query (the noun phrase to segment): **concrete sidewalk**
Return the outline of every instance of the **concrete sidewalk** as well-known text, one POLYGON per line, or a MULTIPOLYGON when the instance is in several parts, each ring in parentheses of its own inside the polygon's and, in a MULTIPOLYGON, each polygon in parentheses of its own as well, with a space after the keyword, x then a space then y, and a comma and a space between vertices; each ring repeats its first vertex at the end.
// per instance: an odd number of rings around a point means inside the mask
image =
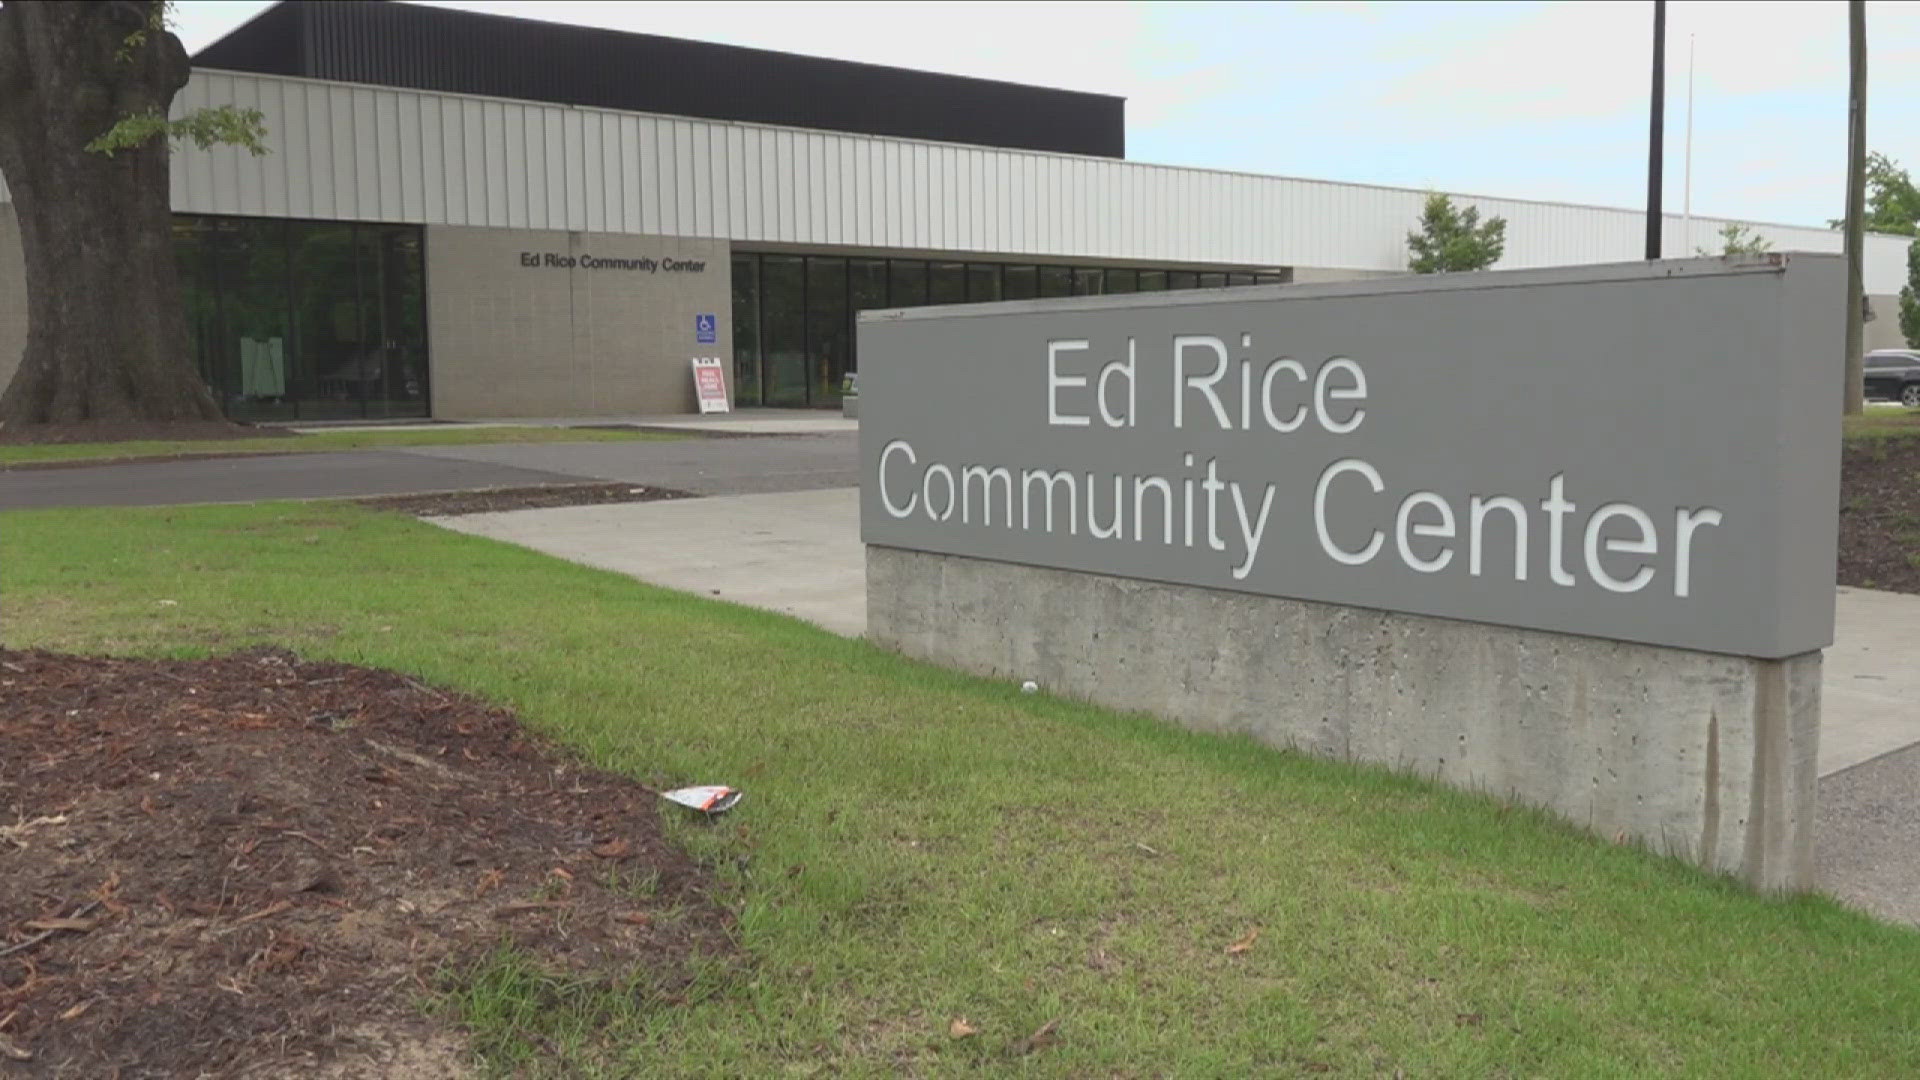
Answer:
POLYGON ((452 530, 502 540, 587 565, 620 572, 654 584, 797 616, 841 635, 860 637, 865 633, 864 551, 858 540, 858 488, 821 490, 468 515, 428 520, 452 530))

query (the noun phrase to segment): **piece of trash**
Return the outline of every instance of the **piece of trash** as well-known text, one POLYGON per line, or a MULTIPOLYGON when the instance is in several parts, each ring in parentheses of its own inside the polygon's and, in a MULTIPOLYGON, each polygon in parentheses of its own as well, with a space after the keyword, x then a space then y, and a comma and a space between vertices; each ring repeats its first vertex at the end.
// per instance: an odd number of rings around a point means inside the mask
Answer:
POLYGON ((712 815, 726 812, 739 802, 743 793, 724 785, 711 785, 684 788, 663 792, 661 797, 678 804, 712 815))
POLYGON ((956 1017, 950 1022, 948 1034, 950 1038, 955 1040, 969 1037, 979 1034, 979 1029, 970 1023, 963 1017, 956 1017))
POLYGON ((1043 1025, 1032 1034, 1014 1045, 1013 1052, 1015 1056, 1023 1056, 1052 1045, 1059 1041, 1057 1030, 1061 1022, 1061 1018, 1054 1018, 1043 1025))
POLYGON ((1252 929, 1245 935, 1228 946, 1225 951, 1229 955, 1240 955, 1249 951, 1260 936, 1260 929, 1256 927, 1252 929))
POLYGON ((1038 683, 1032 680, 1027 680, 1022 683, 1021 688, 1022 693, 1031 694, 1038 692, 1039 688, 1038 683))

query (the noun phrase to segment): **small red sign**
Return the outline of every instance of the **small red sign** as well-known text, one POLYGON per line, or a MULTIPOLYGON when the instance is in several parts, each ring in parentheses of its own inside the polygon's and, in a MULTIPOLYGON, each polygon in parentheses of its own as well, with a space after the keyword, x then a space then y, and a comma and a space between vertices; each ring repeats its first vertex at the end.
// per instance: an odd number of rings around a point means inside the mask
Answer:
POLYGON ((730 402, 721 361, 717 358, 693 358, 691 362, 699 408, 702 414, 715 412, 724 413, 730 411, 730 402))

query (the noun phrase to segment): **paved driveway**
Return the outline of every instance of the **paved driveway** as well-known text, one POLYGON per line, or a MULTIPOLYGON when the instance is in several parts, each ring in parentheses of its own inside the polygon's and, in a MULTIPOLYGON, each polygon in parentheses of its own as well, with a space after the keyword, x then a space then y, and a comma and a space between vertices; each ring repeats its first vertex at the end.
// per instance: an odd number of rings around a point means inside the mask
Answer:
POLYGON ((857 485, 857 435, 850 433, 808 435, 567 444, 512 444, 256 456, 73 467, 0 469, 0 510, 70 506, 155 505, 368 496, 611 480, 711 494, 800 490, 857 485))

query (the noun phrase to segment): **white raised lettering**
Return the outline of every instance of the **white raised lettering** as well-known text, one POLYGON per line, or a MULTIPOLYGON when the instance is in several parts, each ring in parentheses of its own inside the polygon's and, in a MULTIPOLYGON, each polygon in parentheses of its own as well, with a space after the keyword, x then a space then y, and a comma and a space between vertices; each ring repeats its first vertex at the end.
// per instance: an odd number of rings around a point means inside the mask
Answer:
POLYGON ((1058 371, 1059 354, 1063 352, 1084 351, 1089 347, 1088 341, 1081 339, 1050 340, 1047 347, 1048 359, 1048 422, 1050 426, 1089 426, 1090 420, 1089 416, 1060 412, 1058 390, 1069 388, 1084 388, 1089 383, 1085 375, 1063 376, 1058 371))
POLYGON ((894 518, 904 519, 912 514, 919 499, 918 494, 911 494, 904 508, 896 507, 889 497, 887 483, 887 464, 889 456, 897 451, 904 452, 909 464, 917 463, 917 459, 911 446, 906 440, 896 439, 886 444, 881 453, 879 461, 879 491, 885 510, 894 518))
POLYGON ((1378 471, 1367 462, 1353 457, 1334 462, 1323 471, 1316 486, 1314 508, 1316 532, 1323 550, 1336 561, 1346 565, 1363 565, 1375 557, 1384 542, 1384 535, 1378 528, 1372 531, 1367 545, 1356 553, 1339 547, 1331 537, 1326 518, 1326 498, 1332 479, 1346 472, 1354 472, 1366 479, 1375 493, 1383 491, 1384 483, 1378 471))
POLYGON ((1584 547, 1586 565, 1589 575, 1604 588, 1614 593, 1632 593, 1644 588, 1656 573, 1652 567, 1643 565, 1628 579, 1614 578, 1600 562, 1601 548, 1611 554, 1653 555, 1657 553, 1657 535, 1651 518, 1639 507, 1625 503, 1610 503, 1598 508, 1589 519, 1585 530, 1584 547), (1638 539, 1610 538, 1602 540, 1601 535, 1606 522, 1615 517, 1622 517, 1633 522, 1639 531, 1638 539))

